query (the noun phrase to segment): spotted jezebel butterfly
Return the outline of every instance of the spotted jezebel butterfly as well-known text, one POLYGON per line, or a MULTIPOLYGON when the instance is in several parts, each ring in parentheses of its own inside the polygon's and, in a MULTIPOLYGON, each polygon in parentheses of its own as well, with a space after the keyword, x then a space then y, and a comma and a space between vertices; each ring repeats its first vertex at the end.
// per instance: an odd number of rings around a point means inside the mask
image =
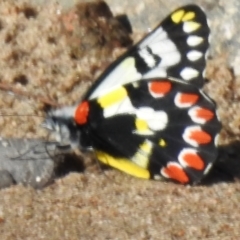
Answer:
POLYGON ((206 64, 206 55, 209 45, 209 30, 205 13, 197 5, 187 5, 174 11, 159 25, 150 33, 109 66, 86 93, 81 102, 75 105, 50 111, 43 125, 55 133, 60 145, 68 145, 72 148, 87 149, 95 151, 97 157, 101 162, 137 177, 158 179, 162 177, 185 184, 199 182, 209 170, 217 157, 217 136, 220 130, 220 123, 217 117, 215 104, 201 89, 204 82, 204 71, 206 64))

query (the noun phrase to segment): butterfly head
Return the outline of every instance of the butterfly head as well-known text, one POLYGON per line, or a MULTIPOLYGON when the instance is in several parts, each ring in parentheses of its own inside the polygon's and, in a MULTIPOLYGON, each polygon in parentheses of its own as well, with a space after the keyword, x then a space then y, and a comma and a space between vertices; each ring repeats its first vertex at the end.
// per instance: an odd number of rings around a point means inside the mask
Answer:
POLYGON ((42 126, 51 132, 58 143, 60 148, 61 147, 65 147, 64 148, 68 147, 72 149, 79 147, 80 131, 77 131, 77 128, 76 123, 74 119, 74 114, 76 110, 76 106, 72 106, 70 107, 65 107, 58 109, 49 111, 46 118, 42 124, 42 126))

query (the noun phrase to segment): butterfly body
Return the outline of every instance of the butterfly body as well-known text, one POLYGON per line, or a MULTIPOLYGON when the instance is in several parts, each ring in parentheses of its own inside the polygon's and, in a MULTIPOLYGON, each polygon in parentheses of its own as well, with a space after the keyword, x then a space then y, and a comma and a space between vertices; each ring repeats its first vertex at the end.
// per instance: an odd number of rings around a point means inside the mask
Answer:
POLYGON ((82 149, 93 149, 98 159, 102 162, 137 177, 158 179, 162 177, 174 180, 183 184, 199 182, 208 171, 217 157, 217 150, 216 146, 217 136, 221 126, 216 114, 216 107, 214 102, 199 89, 203 84, 203 74, 205 66, 205 56, 209 45, 208 41, 209 31, 205 15, 201 9, 193 4, 178 9, 168 17, 152 32, 112 64, 93 85, 86 94, 81 102, 75 106, 55 110, 51 111, 45 121, 45 126, 57 134, 59 143, 82 149))

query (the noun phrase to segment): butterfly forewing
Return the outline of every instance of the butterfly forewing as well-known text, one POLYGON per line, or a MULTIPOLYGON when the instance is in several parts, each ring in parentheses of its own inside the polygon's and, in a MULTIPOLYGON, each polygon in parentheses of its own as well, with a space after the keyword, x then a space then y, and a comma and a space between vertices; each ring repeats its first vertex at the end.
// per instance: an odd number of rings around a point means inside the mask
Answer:
POLYGON ((123 85, 130 82, 142 80, 154 77, 170 77, 177 78, 183 81, 191 83, 201 88, 204 82, 203 75, 206 63, 205 59, 209 44, 208 40, 210 31, 207 22, 206 16, 200 7, 193 5, 187 5, 176 10, 172 13, 158 26, 142 40, 125 53, 125 54, 112 64, 106 70, 95 83, 86 95, 84 99, 95 98, 106 91, 117 86, 123 85))
POLYGON ((146 178, 157 178, 161 176, 167 178, 175 180, 182 183, 189 183, 198 182, 207 172, 217 157, 216 137, 220 129, 220 124, 215 111, 215 104, 200 90, 196 86, 189 84, 185 84, 178 80, 163 78, 164 79, 156 78, 127 84, 118 88, 90 101, 90 110, 86 129, 88 137, 91 141, 92 146, 96 150, 98 158, 105 163, 135 176, 146 178))

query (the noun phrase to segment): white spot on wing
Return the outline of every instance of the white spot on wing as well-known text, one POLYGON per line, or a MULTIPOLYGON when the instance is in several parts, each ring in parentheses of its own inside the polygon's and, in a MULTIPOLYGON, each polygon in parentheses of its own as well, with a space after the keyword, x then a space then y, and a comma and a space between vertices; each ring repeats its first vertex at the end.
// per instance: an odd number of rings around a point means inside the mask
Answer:
POLYGON ((191 61, 195 61, 198 60, 203 56, 202 52, 197 51, 195 50, 191 50, 193 51, 189 51, 187 54, 187 58, 191 61))
POLYGON ((201 37, 194 35, 192 35, 188 37, 187 40, 187 44, 192 47, 196 46, 202 43, 204 39, 201 37))
POLYGON ((155 110, 149 107, 143 107, 139 109, 136 111, 137 118, 145 120, 147 122, 148 126, 151 130, 157 131, 165 129, 168 123, 168 115, 163 111, 153 111, 155 110))
POLYGON ((199 23, 190 21, 186 21, 185 23, 184 21, 183 27, 183 31, 186 33, 190 33, 197 30, 201 25, 199 23))
POLYGON ((190 67, 185 67, 180 73, 181 77, 185 80, 187 80, 187 81, 192 79, 198 76, 199 76, 199 72, 197 70, 190 67))

